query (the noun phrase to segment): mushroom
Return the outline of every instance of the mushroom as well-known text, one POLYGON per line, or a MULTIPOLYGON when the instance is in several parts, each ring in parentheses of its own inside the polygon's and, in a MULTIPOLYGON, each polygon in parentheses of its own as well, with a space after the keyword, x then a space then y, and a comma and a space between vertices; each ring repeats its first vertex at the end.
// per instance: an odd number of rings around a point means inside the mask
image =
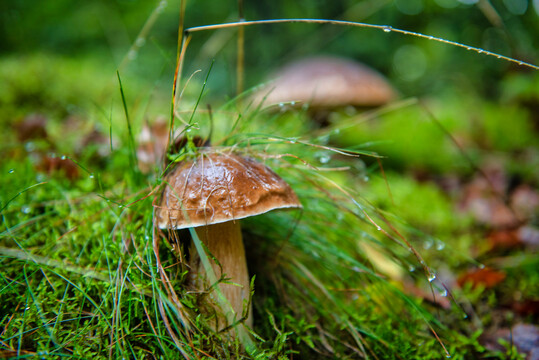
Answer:
POLYGON ((298 60, 286 65, 271 76, 272 81, 260 91, 255 94, 253 103, 265 105, 282 104, 309 104, 310 109, 315 112, 315 118, 327 117, 327 111, 346 106, 363 107, 375 107, 388 103, 396 97, 396 92, 386 79, 376 71, 363 64, 353 60, 330 56, 318 56, 298 60))
MULTIPOLYGON (((213 290, 209 295, 217 314, 215 328, 221 320, 225 320, 225 327, 240 319, 250 295, 249 278, 239 219, 262 214, 275 209, 292 208, 302 208, 299 200, 289 185, 269 168, 253 159, 241 157, 229 152, 216 152, 206 148, 193 159, 181 162, 166 178, 166 185, 155 215, 159 228, 174 230, 194 228, 199 239, 218 262, 211 261, 213 271, 218 279, 223 275, 228 279, 227 283, 220 283, 220 291, 230 304, 230 308, 219 307, 218 295, 213 290)), ((189 286, 201 292, 212 284, 193 241, 191 245, 189 264, 190 269, 189 286)), ((252 326, 251 309, 247 308, 246 326, 252 326)))

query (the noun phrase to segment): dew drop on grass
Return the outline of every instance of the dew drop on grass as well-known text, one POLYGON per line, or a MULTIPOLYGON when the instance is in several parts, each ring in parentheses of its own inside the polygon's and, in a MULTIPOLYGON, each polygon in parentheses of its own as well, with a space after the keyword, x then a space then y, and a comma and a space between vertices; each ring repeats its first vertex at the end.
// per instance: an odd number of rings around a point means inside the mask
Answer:
POLYGON ((142 37, 140 37, 136 39, 135 43, 138 48, 139 46, 139 48, 144 46, 146 42, 146 39, 142 37))
POLYGON ((168 4, 169 3, 165 0, 162 0, 159 4, 159 6, 157 10, 157 11, 161 12, 160 11, 164 10, 164 9, 168 4))
POLYGON ((438 241, 436 245, 436 250, 440 251, 444 249, 445 247, 445 243, 441 241, 438 241))
POLYGON ((16 171, 14 169, 10 169, 8 172, 10 174, 12 174, 16 171))
POLYGON ((416 270, 415 266, 411 265, 408 267, 408 268, 410 272, 414 272, 416 270))
POLYGON ((384 32, 388 33, 392 31, 392 27, 390 26, 385 26, 383 29, 384 32))
POLYGON ((62 155, 61 158, 61 160, 65 160, 68 158, 64 155, 62 155))
POLYGON ((320 156, 319 159, 320 163, 325 164, 327 164, 330 160, 331 159, 330 156, 326 155, 322 156, 320 156))
POLYGON ((134 50, 130 50, 127 55, 129 60, 134 60, 137 56, 137 52, 134 50))
POLYGON ((480 264, 478 265, 479 269, 484 269, 485 267, 485 265, 484 264, 480 264))
POLYGON ((370 180, 369 176, 364 176, 363 180, 366 182, 368 182, 370 180))
POLYGON ((377 226, 377 230, 380 231, 383 229, 379 226, 377 226))
POLYGON ((92 172, 89 176, 90 179, 93 179, 95 177, 93 173, 92 172))
POLYGON ((423 248, 427 250, 431 248, 433 244, 433 241, 429 239, 430 240, 426 240, 423 244, 423 248))
POLYGON ((436 278, 436 274, 433 273, 429 273, 428 277, 428 281, 431 282, 433 282, 436 278))
POLYGON ((448 294, 447 289, 445 289, 440 292, 440 296, 445 297, 447 297, 448 294))
POLYGON ((30 206, 25 205, 25 207, 24 205, 21 209, 22 213, 27 214, 28 214, 32 211, 31 210, 30 206))
POLYGON ((295 101, 291 101, 290 104, 291 106, 295 106, 296 102, 295 101))
POLYGON ((26 142, 24 146, 26 151, 30 152, 34 150, 35 150, 35 144, 33 142, 29 141, 30 142, 26 142))

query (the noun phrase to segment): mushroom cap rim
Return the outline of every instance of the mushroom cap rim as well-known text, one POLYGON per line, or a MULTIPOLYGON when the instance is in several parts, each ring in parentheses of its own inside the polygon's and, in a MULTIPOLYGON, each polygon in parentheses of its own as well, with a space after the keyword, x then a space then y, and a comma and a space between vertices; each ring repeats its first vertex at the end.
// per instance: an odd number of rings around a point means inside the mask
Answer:
POLYGON ((264 214, 273 210, 284 209, 301 209, 304 207, 299 203, 297 204, 283 205, 275 207, 271 207, 263 211, 258 211, 247 214, 241 216, 230 218, 221 218, 216 220, 212 220, 204 222, 197 221, 195 222, 185 222, 181 224, 175 226, 170 224, 172 222, 160 222, 157 226, 161 229, 179 230, 199 227, 212 225, 226 222, 231 221, 238 221, 245 218, 256 216, 264 214))

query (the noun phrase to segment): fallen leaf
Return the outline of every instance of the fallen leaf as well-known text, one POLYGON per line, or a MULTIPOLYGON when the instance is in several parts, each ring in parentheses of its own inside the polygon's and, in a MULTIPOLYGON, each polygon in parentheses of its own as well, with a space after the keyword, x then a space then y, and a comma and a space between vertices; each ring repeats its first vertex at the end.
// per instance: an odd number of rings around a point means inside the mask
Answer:
POLYGON ((138 136, 137 156, 139 168, 143 173, 147 173, 156 166, 165 154, 167 141, 168 140, 169 126, 168 122, 163 118, 158 118, 151 124, 145 123, 141 131, 138 136))
POLYGON ((70 180, 75 180, 79 175, 79 168, 71 159, 62 157, 61 158, 53 156, 43 155, 36 167, 37 170, 51 175, 55 173, 62 173, 70 180))
POLYGON ((47 139, 48 135, 46 129, 47 118, 43 115, 39 114, 30 114, 21 121, 14 124, 14 128, 16 132, 17 139, 21 142, 26 142, 30 140, 43 139, 47 139))
POLYGON ((524 244, 521 240, 519 229, 513 229, 507 230, 495 230, 489 233, 487 237, 487 241, 489 246, 489 251, 503 250, 507 250, 516 248, 520 247, 524 244))
POLYGON ((461 287, 467 283, 471 283, 473 288, 481 285, 488 289, 494 287, 500 283, 506 278, 506 274, 502 271, 486 267, 485 268, 472 270, 462 275, 458 278, 457 282, 461 287))
POLYGON ((536 318, 539 316, 539 300, 534 300, 528 299, 530 300, 526 300, 519 302, 513 304, 512 307, 515 312, 522 316, 532 316, 536 318))

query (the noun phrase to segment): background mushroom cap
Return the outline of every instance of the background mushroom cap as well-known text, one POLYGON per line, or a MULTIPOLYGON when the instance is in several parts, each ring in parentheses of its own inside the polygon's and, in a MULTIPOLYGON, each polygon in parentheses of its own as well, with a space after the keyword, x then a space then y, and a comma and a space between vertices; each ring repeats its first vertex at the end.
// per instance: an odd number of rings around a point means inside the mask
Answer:
POLYGON ((159 228, 180 229, 214 224, 261 214, 274 209, 287 208, 302 208, 298 198, 288 184, 268 167, 249 158, 244 158, 231 153, 204 152, 200 154, 193 160, 181 162, 166 178, 166 185, 155 214, 159 228))
POLYGON ((276 81, 270 83, 255 95, 255 104, 262 102, 266 105, 294 101, 302 103, 310 103, 312 107, 331 108, 345 106, 377 106, 385 104, 396 97, 396 92, 386 79, 376 71, 359 62, 342 58, 327 56, 320 56, 307 58, 295 61, 286 65, 269 78, 276 81))

